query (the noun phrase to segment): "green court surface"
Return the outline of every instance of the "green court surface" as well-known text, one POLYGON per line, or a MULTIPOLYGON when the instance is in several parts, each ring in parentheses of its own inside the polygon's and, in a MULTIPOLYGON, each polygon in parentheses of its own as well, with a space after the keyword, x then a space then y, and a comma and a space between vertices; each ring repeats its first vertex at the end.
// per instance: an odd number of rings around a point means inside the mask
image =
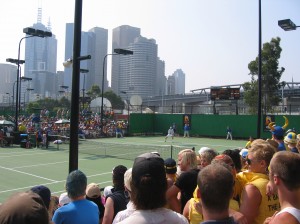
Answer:
MULTIPOLYGON (((124 165, 129 168, 132 167, 134 158, 142 153, 155 151, 159 152, 164 159, 172 156, 176 161, 178 152, 183 149, 195 147, 196 151, 205 146, 213 148, 220 152, 226 149, 242 148, 247 142, 244 140, 230 140, 220 139, 198 138, 190 137, 192 138, 175 137, 174 140, 168 138, 166 143, 163 136, 150 137, 146 136, 142 137, 107 138, 79 141, 79 155, 78 168, 84 172, 88 178, 88 183, 94 182, 98 184, 101 188, 112 184, 112 169, 118 165, 124 165)), ((51 189, 51 193, 59 196, 64 190, 65 181, 68 174, 69 144, 62 144, 58 146, 51 143, 48 149, 42 148, 34 148, 28 149, 22 148, 18 145, 2 148, 0 148, 0 202, 2 202, 9 196, 16 192, 29 190, 32 187, 38 185, 45 185, 51 189)))

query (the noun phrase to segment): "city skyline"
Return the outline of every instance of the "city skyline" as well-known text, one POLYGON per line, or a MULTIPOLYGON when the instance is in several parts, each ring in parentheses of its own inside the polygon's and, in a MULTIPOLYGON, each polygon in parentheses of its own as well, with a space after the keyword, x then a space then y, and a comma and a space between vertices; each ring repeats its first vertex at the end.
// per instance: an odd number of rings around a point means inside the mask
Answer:
MULTIPOLYGON (((249 62, 255 59, 258 53, 258 1, 248 0, 243 1, 233 0, 218 1, 190 0, 186 1, 178 0, 150 1, 146 0, 142 1, 132 0, 125 1, 117 0, 95 2, 90 0, 83 0, 82 31, 87 31, 95 26, 108 29, 108 53, 111 53, 112 29, 122 25, 128 25, 141 28, 141 36, 155 39, 158 46, 158 57, 165 62, 165 77, 171 76, 177 69, 182 69, 186 76, 186 92, 195 89, 218 85, 237 84, 250 81, 249 71, 247 67, 249 62)), ((5 58, 16 58, 19 40, 25 36, 22 32, 23 28, 31 26, 36 23, 38 6, 42 7, 43 16, 42 23, 47 26, 49 16, 53 32, 58 40, 57 61, 57 70, 63 70, 62 63, 64 59, 65 46, 65 29, 66 23, 74 23, 74 2, 64 1, 57 4, 53 1, 45 1, 32 0, 24 1, 16 0, 3 3, 0 10, 2 18, 1 26, 5 35, 1 35, 1 41, 0 63, 6 63, 5 58)), ((300 2, 296 0, 271 0, 262 2, 262 43, 269 42, 271 38, 279 36, 281 40, 282 53, 279 65, 286 69, 281 79, 289 82, 293 80, 299 82, 300 35, 299 30, 286 32, 277 25, 278 20, 290 18, 296 25, 300 25, 300 2)), ((25 43, 21 45, 21 60, 25 55, 25 43)), ((108 58, 108 78, 110 82, 110 66, 111 58, 108 58)))

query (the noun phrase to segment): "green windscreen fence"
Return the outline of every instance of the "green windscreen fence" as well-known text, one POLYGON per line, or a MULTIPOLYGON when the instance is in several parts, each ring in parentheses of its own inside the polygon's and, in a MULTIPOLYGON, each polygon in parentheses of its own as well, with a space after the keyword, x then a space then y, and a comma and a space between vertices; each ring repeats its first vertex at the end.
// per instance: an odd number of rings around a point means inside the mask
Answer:
MULTIPOLYGON (((215 115, 191 114, 193 115, 188 115, 190 119, 190 135, 194 136, 217 137, 224 137, 226 134, 226 130, 227 126, 231 127, 234 138, 249 138, 249 136, 253 136, 255 138, 257 134, 257 115, 215 115)), ((181 135, 183 134, 184 121, 186 114, 130 114, 130 134, 153 134, 157 133, 166 134, 171 125, 175 124, 177 133, 181 135)), ((300 123, 300 115, 286 115, 289 121, 289 125, 286 129, 299 127, 300 123)), ((261 138, 271 138, 270 132, 266 128, 264 117, 262 115, 261 126, 261 138)), ((276 125, 283 126, 285 122, 283 116, 284 115, 273 115, 276 125)))

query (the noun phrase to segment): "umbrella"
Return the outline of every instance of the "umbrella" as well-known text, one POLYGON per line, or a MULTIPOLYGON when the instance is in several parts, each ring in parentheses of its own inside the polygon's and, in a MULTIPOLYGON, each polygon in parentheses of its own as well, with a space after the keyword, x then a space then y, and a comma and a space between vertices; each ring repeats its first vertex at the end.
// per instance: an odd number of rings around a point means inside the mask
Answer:
POLYGON ((55 124, 63 124, 70 123, 70 120, 65 119, 61 119, 57 121, 56 120, 55 124))
POLYGON ((0 125, 13 125, 14 127, 14 123, 10 121, 6 120, 0 120, 0 125))

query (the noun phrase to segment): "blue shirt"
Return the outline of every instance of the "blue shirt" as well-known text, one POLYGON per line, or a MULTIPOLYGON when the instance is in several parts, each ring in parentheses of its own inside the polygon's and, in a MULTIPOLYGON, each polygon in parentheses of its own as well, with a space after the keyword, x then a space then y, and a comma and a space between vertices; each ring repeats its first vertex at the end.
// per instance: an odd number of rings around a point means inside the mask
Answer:
POLYGON ((286 148, 284 142, 280 142, 278 145, 278 151, 286 151, 286 148))
POLYGON ((99 224, 99 211, 97 205, 94 203, 85 199, 82 200, 74 201, 57 209, 54 214, 52 221, 56 224, 99 224))

